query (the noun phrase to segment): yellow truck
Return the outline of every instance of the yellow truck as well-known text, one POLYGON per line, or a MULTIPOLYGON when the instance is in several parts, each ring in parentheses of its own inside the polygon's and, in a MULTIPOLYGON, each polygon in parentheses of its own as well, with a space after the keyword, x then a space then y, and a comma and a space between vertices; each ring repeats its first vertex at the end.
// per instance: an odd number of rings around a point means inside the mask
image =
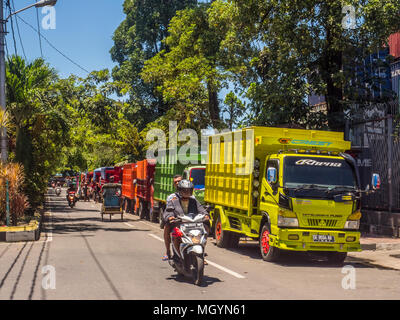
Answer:
MULTIPOLYGON (((214 236, 218 247, 234 247, 238 245, 240 237, 247 237, 258 240, 262 258, 266 261, 277 261, 282 251, 296 251, 323 252, 331 262, 342 263, 350 251, 361 251, 359 230, 361 214, 361 195, 369 190, 360 191, 359 175, 354 159, 343 152, 350 149, 351 143, 344 140, 343 133, 311 130, 259 127, 251 127, 234 132, 222 133, 208 137, 208 156, 205 181, 205 201, 211 208, 211 220, 214 236)), ((380 181, 379 175, 373 174, 371 191, 379 187, 380 181)))

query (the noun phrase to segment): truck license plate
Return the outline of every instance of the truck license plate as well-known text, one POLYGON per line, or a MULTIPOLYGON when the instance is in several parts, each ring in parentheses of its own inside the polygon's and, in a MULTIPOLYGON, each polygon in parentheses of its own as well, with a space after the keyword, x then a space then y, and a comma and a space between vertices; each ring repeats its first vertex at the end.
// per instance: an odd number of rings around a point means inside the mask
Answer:
POLYGON ((313 235, 313 241, 316 242, 335 242, 335 240, 334 236, 328 235, 313 235))

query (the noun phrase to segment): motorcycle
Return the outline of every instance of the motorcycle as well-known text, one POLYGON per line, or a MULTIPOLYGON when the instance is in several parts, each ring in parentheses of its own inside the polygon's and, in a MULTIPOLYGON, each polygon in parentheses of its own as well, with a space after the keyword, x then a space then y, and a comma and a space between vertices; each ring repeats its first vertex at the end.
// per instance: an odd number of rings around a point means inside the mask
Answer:
POLYGON ((174 253, 172 259, 169 260, 169 264, 176 270, 178 274, 188 277, 191 277, 195 285, 201 285, 203 281, 204 271, 204 265, 205 247, 207 240, 207 233, 204 227, 205 215, 198 214, 195 218, 193 214, 173 219, 173 222, 177 223, 179 227, 174 228, 171 233, 171 238, 177 238, 181 240, 179 251, 172 245, 174 253))
POLYGON ((55 193, 56 191, 56 195, 59 196, 60 196, 61 192, 61 188, 59 187, 57 187, 55 193))
POLYGON ((76 202, 75 192, 69 192, 67 197, 68 203, 68 205, 72 208, 73 208, 76 202))

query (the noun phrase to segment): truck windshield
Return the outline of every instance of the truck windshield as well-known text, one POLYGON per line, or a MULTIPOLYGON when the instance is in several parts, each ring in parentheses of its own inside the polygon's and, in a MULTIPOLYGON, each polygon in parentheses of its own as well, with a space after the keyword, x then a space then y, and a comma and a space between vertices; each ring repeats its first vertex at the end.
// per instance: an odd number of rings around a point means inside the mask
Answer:
POLYGON ((302 187, 327 189, 328 190, 340 187, 351 189, 356 189, 356 183, 355 174, 349 163, 342 159, 337 159, 317 157, 301 156, 289 156, 284 159, 284 171, 283 175, 284 185, 285 188, 302 188, 302 187))
POLYGON ((195 187, 195 189, 203 189, 205 186, 205 169, 203 168, 199 168, 197 169, 192 169, 190 172, 190 179, 194 185, 195 187))

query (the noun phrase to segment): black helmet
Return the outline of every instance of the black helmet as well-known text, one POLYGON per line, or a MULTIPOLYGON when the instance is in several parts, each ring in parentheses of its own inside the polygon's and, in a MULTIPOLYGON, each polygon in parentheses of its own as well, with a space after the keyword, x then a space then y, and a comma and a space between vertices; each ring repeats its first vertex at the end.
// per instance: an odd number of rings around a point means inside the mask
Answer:
POLYGON ((187 180, 182 180, 178 183, 177 190, 180 194, 181 191, 190 190, 191 194, 193 193, 194 187, 193 183, 191 181, 187 180))

